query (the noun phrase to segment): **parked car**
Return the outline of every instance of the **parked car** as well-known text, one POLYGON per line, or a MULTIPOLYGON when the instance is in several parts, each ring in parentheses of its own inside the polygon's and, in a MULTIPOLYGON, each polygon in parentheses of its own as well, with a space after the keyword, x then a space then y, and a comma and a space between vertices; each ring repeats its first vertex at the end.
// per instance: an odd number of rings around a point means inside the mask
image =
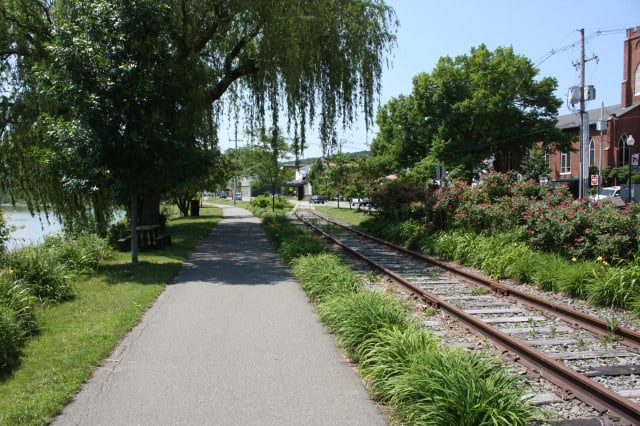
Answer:
POLYGON ((615 197, 619 197, 621 194, 621 190, 620 186, 610 186, 612 187, 607 187, 601 188, 600 192, 598 194, 591 196, 591 200, 594 201, 598 201, 606 198, 615 197))
POLYGON ((325 203, 325 199, 324 196, 320 195, 312 195, 310 202, 312 204, 323 204, 325 203))
POLYGON ((242 200, 242 193, 240 192, 236 192, 235 196, 235 200, 242 200))
POLYGON ((364 207, 368 207, 370 203, 370 199, 366 198, 353 198, 351 201, 351 207, 358 207, 356 208, 364 207))
POLYGON ((219 194, 219 198, 224 199, 226 199, 227 195, 227 193, 225 192, 220 192, 219 194))

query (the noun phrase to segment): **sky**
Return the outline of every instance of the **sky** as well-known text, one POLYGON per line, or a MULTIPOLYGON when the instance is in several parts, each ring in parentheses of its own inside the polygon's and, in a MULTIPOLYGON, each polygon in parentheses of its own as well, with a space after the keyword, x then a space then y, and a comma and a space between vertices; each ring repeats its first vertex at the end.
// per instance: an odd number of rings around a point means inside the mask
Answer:
MULTIPOLYGON (((555 77, 558 81, 557 96, 565 102, 559 114, 572 114, 566 104, 566 95, 568 88, 579 84, 579 73, 575 65, 580 59, 580 28, 584 29, 586 59, 597 56, 597 60, 587 61, 585 68, 585 84, 595 86, 597 98, 586 105, 588 109, 598 108, 603 101, 605 106, 619 104, 623 74, 623 44, 626 37, 626 29, 640 26, 640 0, 533 0, 385 0, 395 11, 399 24, 397 31, 397 44, 390 57, 390 66, 383 71, 379 104, 383 105, 393 97, 410 94, 412 90, 412 78, 419 73, 432 71, 440 57, 469 54, 471 48, 484 43, 491 50, 501 47, 511 46, 516 54, 528 57, 539 70, 539 77, 555 77)), ((367 132, 363 120, 358 120, 351 129, 338 129, 338 137, 343 146, 343 152, 365 151, 377 132, 375 127, 367 132)), ((317 132, 310 128, 304 158, 320 157, 322 153, 317 132)), ((220 144, 223 150, 234 146, 232 124, 226 123, 221 127, 220 144)), ((240 133, 237 139, 244 139, 240 133)))

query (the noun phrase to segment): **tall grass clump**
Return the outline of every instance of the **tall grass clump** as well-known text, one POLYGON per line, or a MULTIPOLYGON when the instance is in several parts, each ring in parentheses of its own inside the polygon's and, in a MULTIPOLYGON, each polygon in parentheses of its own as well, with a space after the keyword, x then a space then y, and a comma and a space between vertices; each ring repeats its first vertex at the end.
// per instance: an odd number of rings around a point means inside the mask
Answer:
POLYGON ((391 379, 407 373, 420 358, 431 352, 438 350, 438 341, 436 337, 425 329, 418 326, 414 323, 410 323, 406 328, 395 327, 378 330, 377 334, 362 345, 361 352, 362 356, 361 360, 362 374, 368 381, 377 399, 387 404, 395 391, 391 379))
POLYGON ((540 253, 536 253, 534 267, 531 272, 532 281, 542 290, 547 291, 559 291, 559 285, 558 281, 559 271, 572 267, 568 263, 566 259, 557 254, 540 253))
POLYGON ((0 370, 16 361, 23 344, 26 335, 19 322, 14 311, 7 306, 0 304, 0 370))
POLYGON ((41 302, 49 301, 54 302, 60 302, 68 300, 74 297, 75 290, 71 281, 72 272, 62 263, 58 259, 55 252, 48 250, 42 246, 36 247, 27 247, 9 255, 7 259, 7 263, 14 272, 17 279, 21 280, 34 296, 38 297, 41 302))
POLYGON ((557 287, 560 291, 572 296, 585 299, 587 296, 587 289, 589 284, 594 278, 594 272, 595 266, 593 262, 579 261, 577 260, 568 267, 556 271, 556 279, 557 287))
POLYGON ((519 283, 529 283, 533 282, 535 273, 540 269, 545 269, 549 266, 543 263, 541 254, 533 252, 532 250, 523 243, 514 242, 511 249, 506 253, 507 264, 504 270, 504 274, 519 283))
POLYGON ((4 261, 8 268, 13 271, 15 279, 20 281, 29 289, 31 293, 42 301, 61 302, 73 298, 75 294, 72 280, 79 275, 87 275, 96 269, 100 262, 112 255, 112 251, 107 241, 94 234, 81 234, 66 238, 56 235, 46 237, 43 245, 26 247, 6 255, 4 261))
POLYGON ((603 266, 594 271, 594 277, 587 285, 587 289, 588 299, 593 303, 604 306, 617 307, 628 309, 633 308, 636 301, 640 300, 640 265, 637 261, 625 268, 609 267, 603 266))
POLYGON ((285 261, 290 264, 298 257, 309 254, 318 254, 327 250, 326 245, 317 238, 303 229, 298 225, 294 224, 282 214, 266 214, 262 219, 262 224, 268 239, 285 261))
POLYGON ((467 263, 470 257, 470 254, 475 244, 476 235, 469 232, 454 231, 450 232, 439 232, 433 240, 432 250, 434 254, 444 259, 455 261, 462 264, 467 263))
POLYGON ((378 291, 365 291, 344 295, 336 295, 329 298, 319 305, 318 310, 321 319, 337 337, 340 343, 347 352, 352 360, 358 363, 362 356, 361 350, 366 347, 365 343, 376 336, 379 330, 395 327, 406 327, 408 323, 407 312, 407 307, 395 299, 378 291))
POLYGON ((360 281, 347 266, 341 263, 339 259, 335 254, 328 254, 310 255, 300 257, 294 261, 293 271, 296 276, 302 283, 302 287, 307 293, 311 300, 317 302, 321 302, 330 296, 338 294, 344 294, 355 293, 363 287, 360 281))
POLYGON ((252 199, 249 204, 249 208, 256 217, 264 217, 265 215, 279 213, 277 214, 282 214, 294 207, 286 198, 278 197, 273 198, 269 195, 260 195, 252 199))
POLYGON ((515 239, 512 234, 507 233, 503 234, 498 234, 490 236, 478 235, 474 242, 475 243, 470 252, 468 264, 481 270, 487 274, 495 278, 502 278, 506 276, 506 270, 514 258, 513 253, 517 246, 512 246, 515 239))
POLYGON ((13 270, 9 269, 0 272, 0 305, 5 306, 10 309, 15 313, 15 318, 21 328, 28 334, 32 334, 36 331, 35 308, 35 299, 27 287, 20 281, 15 279, 13 270))
POLYGON ((46 237, 42 248, 48 251, 61 263, 64 264, 68 270, 78 274, 86 274, 95 270, 101 262, 113 255, 112 249, 110 247, 107 240, 99 237, 95 234, 85 233, 65 238, 59 235, 54 235, 46 237))
POLYGON ((389 401, 395 407, 403 423, 415 425, 451 426, 494 425, 526 425, 536 420, 540 414, 538 410, 525 399, 528 391, 521 378, 511 373, 498 361, 480 353, 468 352, 458 348, 445 348, 435 351, 427 351, 413 363, 412 367, 399 375, 389 378, 389 401))

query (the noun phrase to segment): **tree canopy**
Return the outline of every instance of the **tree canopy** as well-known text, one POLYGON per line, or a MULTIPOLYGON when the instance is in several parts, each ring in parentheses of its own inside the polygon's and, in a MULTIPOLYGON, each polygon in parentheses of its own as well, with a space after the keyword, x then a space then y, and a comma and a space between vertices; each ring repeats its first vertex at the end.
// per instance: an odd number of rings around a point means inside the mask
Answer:
POLYGON ((32 209, 52 209, 64 218, 103 210, 95 207, 108 205, 113 193, 121 192, 131 203, 151 192, 172 191, 208 171, 217 154, 215 132, 218 118, 227 111, 224 105, 234 105, 237 114, 242 109, 256 127, 277 126, 280 112, 284 111, 295 134, 296 151, 305 145, 305 128, 318 117, 324 144, 335 141, 335 126, 352 122, 358 109, 363 111, 368 125, 373 117, 374 97, 378 91, 384 58, 396 40, 394 12, 381 0, 121 0, 91 0, 80 2, 69 0, 4 0, 0 5, 0 71, 3 83, 0 106, 0 186, 28 201, 32 209))
POLYGON ((409 166, 427 158, 428 163, 445 165, 453 177, 470 178, 477 167, 492 154, 508 152, 522 152, 538 141, 557 142, 563 139, 555 127, 557 112, 562 102, 553 95, 558 83, 554 78, 544 78, 537 80, 538 71, 528 58, 515 54, 511 47, 501 47, 491 52, 484 44, 472 49, 468 55, 441 58, 432 72, 419 74, 414 77, 412 95, 395 98, 382 108, 377 117, 381 132, 372 145, 372 152, 377 153, 392 154, 399 165, 409 166))

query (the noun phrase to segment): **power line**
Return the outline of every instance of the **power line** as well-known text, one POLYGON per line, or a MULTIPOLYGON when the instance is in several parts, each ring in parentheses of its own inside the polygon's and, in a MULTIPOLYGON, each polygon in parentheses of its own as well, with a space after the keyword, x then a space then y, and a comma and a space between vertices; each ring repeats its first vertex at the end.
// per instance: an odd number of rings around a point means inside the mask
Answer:
MULTIPOLYGON (((534 65, 536 68, 550 58, 558 53, 561 53, 574 48, 580 45, 582 41, 578 40, 574 42, 556 49, 552 49, 540 58, 534 65)), ((625 33, 628 27, 624 28, 620 28, 603 30, 598 30, 586 36, 584 40, 587 41, 599 36, 616 34, 625 33)))

